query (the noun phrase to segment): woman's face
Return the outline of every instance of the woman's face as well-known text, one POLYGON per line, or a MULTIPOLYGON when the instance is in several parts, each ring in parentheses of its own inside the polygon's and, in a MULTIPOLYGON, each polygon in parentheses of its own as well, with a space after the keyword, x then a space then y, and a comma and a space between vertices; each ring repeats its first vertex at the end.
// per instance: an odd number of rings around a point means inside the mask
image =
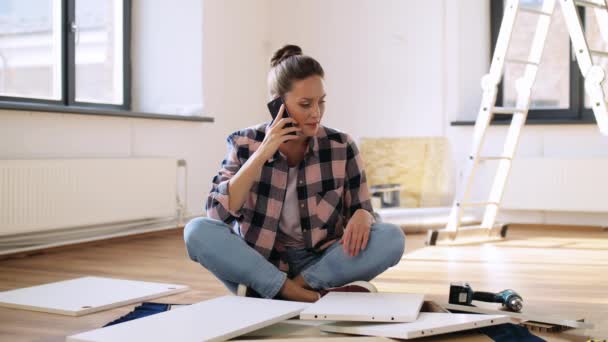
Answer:
POLYGON ((324 80, 319 76, 314 75, 302 80, 295 81, 293 82, 291 91, 285 94, 284 99, 288 112, 302 130, 301 134, 304 136, 315 136, 320 126, 320 122, 325 110, 325 97, 324 80))

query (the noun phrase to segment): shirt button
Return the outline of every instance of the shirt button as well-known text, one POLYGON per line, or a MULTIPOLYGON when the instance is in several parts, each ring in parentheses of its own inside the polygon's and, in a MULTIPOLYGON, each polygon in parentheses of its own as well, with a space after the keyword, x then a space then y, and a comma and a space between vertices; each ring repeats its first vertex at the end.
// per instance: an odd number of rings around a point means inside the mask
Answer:
POLYGON ((299 184, 303 184, 303 181, 301 180, 300 179, 299 184))
POLYGON ((305 205, 303 204, 301 204, 301 208, 304 208, 305 205))

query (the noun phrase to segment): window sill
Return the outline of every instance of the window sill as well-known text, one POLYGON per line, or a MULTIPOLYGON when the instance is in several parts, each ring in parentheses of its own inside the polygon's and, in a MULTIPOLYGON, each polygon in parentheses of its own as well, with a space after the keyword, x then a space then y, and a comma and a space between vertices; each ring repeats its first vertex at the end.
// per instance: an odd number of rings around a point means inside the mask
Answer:
MULTIPOLYGON (((583 124, 587 125, 591 124, 595 125, 596 123, 595 118, 585 118, 581 119, 526 119, 526 125, 574 125, 583 124)), ((474 126, 476 121, 470 120, 458 120, 456 121, 451 121, 450 124, 452 126, 474 126)), ((510 125, 511 121, 510 119, 506 120, 493 120, 490 125, 510 125)))
POLYGON ((171 120, 201 122, 214 122, 214 118, 206 116, 162 114, 139 112, 134 112, 126 110, 104 109, 86 107, 70 106, 65 106, 49 104, 43 104, 25 103, 2 101, 0 104, 0 109, 29 111, 50 112, 69 114, 83 114, 105 116, 133 118, 171 120))

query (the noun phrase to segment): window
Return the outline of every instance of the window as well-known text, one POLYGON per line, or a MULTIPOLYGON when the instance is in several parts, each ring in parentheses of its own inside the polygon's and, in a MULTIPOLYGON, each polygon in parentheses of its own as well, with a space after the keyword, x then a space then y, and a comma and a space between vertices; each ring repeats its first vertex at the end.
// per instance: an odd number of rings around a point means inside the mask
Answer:
POLYGON ((1 0, 0 5, 0 102, 28 103, 129 110, 130 106, 130 36, 130 0, 1 0))
MULTIPOLYGON (((560 4, 556 3, 549 32, 545 44, 543 55, 531 96, 531 103, 528 120, 537 120, 594 121, 593 114, 588 105, 588 101, 584 93, 584 79, 581 75, 578 65, 572 54, 569 34, 565 23, 560 4)), ((539 15, 524 12, 520 12, 515 22, 510 48, 507 57, 515 59, 526 60, 532 44, 533 35, 539 15)), ((525 66, 506 63, 505 72, 498 91, 497 106, 514 107, 516 98, 515 82, 523 73, 525 66)), ((608 51, 608 37, 601 37, 594 14, 594 10, 579 8, 579 15, 584 26, 590 49, 608 51)), ((491 18, 492 54, 498 35, 503 13, 504 0, 492 0, 491 7, 491 18)), ((529 8, 541 9, 543 0, 521 0, 520 5, 529 8)), ((602 63, 604 67, 608 66, 608 59, 594 57, 594 62, 602 63)), ((500 115, 496 115, 495 121, 500 121, 507 118, 500 115)))

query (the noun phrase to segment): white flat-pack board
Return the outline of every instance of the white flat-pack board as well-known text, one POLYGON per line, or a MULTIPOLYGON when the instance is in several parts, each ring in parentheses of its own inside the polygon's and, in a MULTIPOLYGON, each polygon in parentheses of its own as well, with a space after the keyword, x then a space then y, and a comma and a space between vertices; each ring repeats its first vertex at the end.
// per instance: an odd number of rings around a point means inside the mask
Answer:
MULTIPOLYGON (((334 342, 397 342, 397 340, 381 337, 357 336, 344 336, 333 334, 326 334, 329 335, 322 339, 319 339, 319 337, 290 337, 280 338, 272 337, 268 339, 274 342, 317 342, 321 341, 334 342)), ((252 342, 260 342, 260 339, 243 339, 239 338, 231 341, 252 342)), ((471 342, 470 340, 465 342, 471 342)))
POLYGON ((249 333, 241 336, 237 339, 255 339, 270 338, 274 339, 279 338, 304 338, 313 337, 320 338, 330 336, 335 337, 336 335, 332 333, 327 333, 320 330, 320 326, 331 323, 335 323, 334 321, 302 320, 296 318, 283 321, 261 329, 249 333))
MULTIPOLYGON (((469 306, 453 304, 442 304, 446 309, 454 311, 484 314, 497 314, 506 315, 515 319, 521 322, 530 321, 554 325, 558 325, 576 329, 588 329, 595 328, 593 324, 585 322, 579 319, 567 319, 553 316, 555 315, 526 312, 519 313, 507 311, 492 309, 479 306, 469 306)), ((476 305, 484 305, 480 303, 476 305)))
POLYGON ((313 320, 348 321, 371 322, 411 322, 416 320, 424 300, 424 294, 392 293, 364 293, 342 292, 330 292, 309 307, 300 314, 300 319, 313 320))
POLYGON ((66 342, 146 341, 148 342, 165 341, 196 342, 205 341, 221 341, 236 337, 296 316, 310 304, 297 302, 232 296, 224 296, 177 309, 114 325, 82 333, 67 337, 66 342))
POLYGON ((321 331, 340 333, 394 338, 403 339, 410 339, 468 330, 483 327, 511 322, 510 317, 502 315, 455 314, 447 313, 431 313, 421 312, 416 322, 406 323, 371 323, 349 322, 339 322, 321 326, 321 331))
POLYGON ((273 342, 316 342, 320 341, 339 342, 388 342, 397 340, 384 337, 377 337, 340 334, 320 331, 321 325, 336 323, 333 321, 320 321, 300 320, 296 318, 277 323, 267 327, 254 331, 231 340, 232 341, 254 341, 259 342, 263 339, 269 339, 273 342))
POLYGON ((78 316, 135 303, 187 291, 189 286, 180 285, 96 277, 83 277, 74 279, 14 290, 0 292, 0 307, 4 307, 74 316, 78 316))

